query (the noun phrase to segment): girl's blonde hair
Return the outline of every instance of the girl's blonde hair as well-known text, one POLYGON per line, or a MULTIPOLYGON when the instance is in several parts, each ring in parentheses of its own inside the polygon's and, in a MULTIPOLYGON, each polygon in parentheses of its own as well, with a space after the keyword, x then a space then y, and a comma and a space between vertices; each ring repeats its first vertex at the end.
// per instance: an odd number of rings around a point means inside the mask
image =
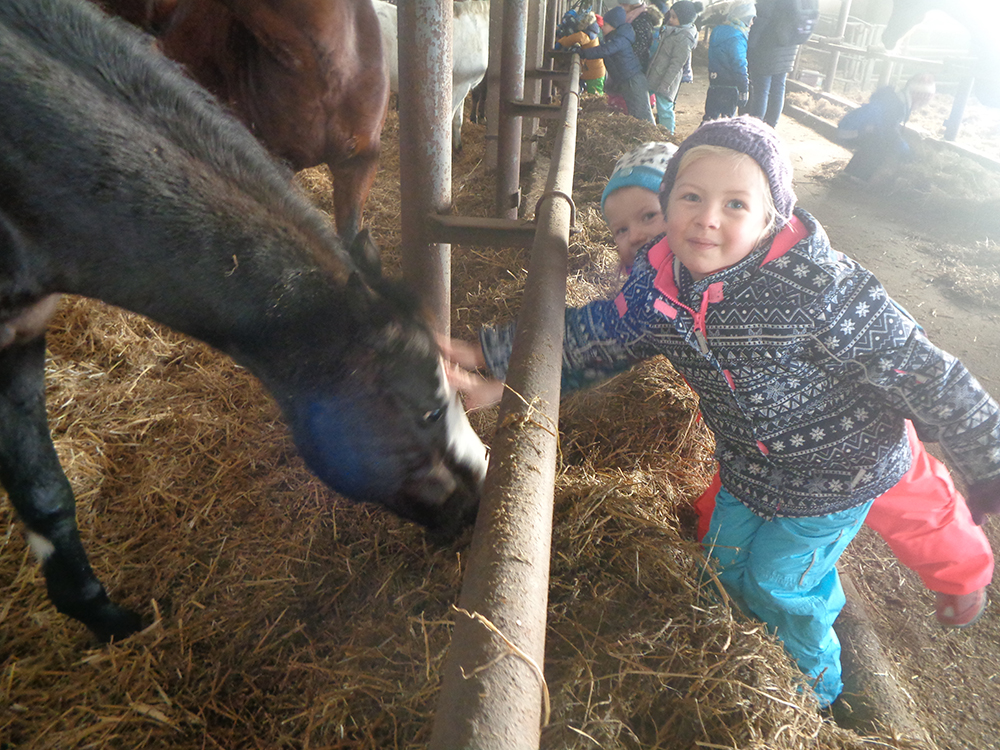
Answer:
MULTIPOLYGON (((764 207, 766 223, 764 229, 756 244, 770 237, 778 227, 779 221, 778 213, 766 174, 757 162, 747 154, 728 148, 712 144, 700 144, 692 147, 681 155, 676 174, 678 178, 686 167, 698 160, 711 155, 720 156, 730 159, 734 165, 744 161, 751 163, 756 167, 754 174, 759 178, 765 203, 764 207)), ((660 198, 665 214, 669 195, 660 198)))

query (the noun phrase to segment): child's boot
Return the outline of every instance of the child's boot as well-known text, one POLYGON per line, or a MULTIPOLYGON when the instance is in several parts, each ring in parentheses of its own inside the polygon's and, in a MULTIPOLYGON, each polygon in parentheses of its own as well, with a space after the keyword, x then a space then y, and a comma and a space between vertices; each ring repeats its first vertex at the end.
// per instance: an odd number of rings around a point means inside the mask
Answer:
POLYGON ((964 628, 976 622, 985 610, 987 599, 985 587, 967 594, 955 595, 937 593, 936 618, 942 626, 952 628, 964 628))

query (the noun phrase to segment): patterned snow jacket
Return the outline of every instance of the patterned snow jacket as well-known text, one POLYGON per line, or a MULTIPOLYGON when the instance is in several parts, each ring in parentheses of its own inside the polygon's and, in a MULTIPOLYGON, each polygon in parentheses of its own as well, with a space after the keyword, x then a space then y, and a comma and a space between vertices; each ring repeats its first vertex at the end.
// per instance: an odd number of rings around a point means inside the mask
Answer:
MULTIPOLYGON (((563 391, 592 385, 655 355, 665 354, 699 396, 702 414, 715 435, 722 484, 756 514, 766 518, 817 516, 845 510, 877 497, 898 482, 912 462, 903 420, 912 419, 923 439, 940 442, 963 477, 972 484, 1000 475, 1000 407, 956 358, 932 345, 914 320, 895 304, 872 273, 832 249, 821 226, 806 212, 796 208, 796 217, 773 243, 766 243, 737 264, 696 282, 660 238, 640 251, 630 276, 616 300, 598 301, 566 312, 563 364, 563 391)), ((497 377, 505 377, 514 327, 482 329, 480 337, 489 370, 497 377)))

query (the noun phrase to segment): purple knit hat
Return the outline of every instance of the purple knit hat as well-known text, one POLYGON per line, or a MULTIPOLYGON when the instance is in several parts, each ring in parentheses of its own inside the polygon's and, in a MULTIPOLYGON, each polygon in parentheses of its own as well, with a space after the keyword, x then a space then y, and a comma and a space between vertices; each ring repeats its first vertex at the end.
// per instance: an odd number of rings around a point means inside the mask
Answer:
POLYGON ((796 200, 792 184, 792 166, 787 150, 773 128, 754 117, 742 116, 733 118, 723 118, 702 123, 693 133, 684 140, 668 164, 660 188, 660 204, 665 213, 669 195, 676 179, 681 159, 688 150, 699 145, 713 145, 727 148, 747 155, 756 161, 766 176, 777 212, 777 229, 782 228, 791 216, 796 200))

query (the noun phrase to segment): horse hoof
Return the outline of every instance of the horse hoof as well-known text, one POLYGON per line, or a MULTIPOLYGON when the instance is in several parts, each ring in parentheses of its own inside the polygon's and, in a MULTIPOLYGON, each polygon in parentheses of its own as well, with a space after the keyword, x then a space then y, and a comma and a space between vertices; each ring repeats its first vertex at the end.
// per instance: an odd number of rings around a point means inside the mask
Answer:
POLYGON ((142 629, 142 619, 139 614, 109 602, 102 605, 87 625, 93 634, 103 643, 108 643, 112 641, 121 641, 142 629))

